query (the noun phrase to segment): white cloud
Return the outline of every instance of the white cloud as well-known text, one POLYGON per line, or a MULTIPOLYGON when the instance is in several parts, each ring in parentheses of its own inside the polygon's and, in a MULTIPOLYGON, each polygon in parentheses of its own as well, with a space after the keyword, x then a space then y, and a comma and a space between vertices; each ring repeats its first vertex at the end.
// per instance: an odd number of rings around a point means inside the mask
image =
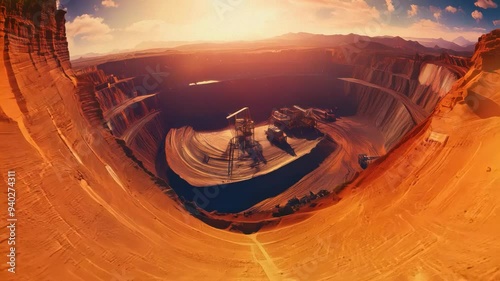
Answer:
POLYGON ((118 4, 113 0, 104 0, 100 3, 105 7, 109 8, 112 7, 116 7, 114 8, 118 7, 118 4))
POLYGON ((436 12, 432 15, 437 19, 435 20, 439 20, 441 17, 441 11, 437 12, 436 12))
POLYGON ((435 19, 438 20, 440 19, 442 14, 442 10, 439 8, 434 6, 430 6, 430 8, 429 8, 435 19))
POLYGON ((495 26, 499 26, 500 24, 500 20, 494 20, 493 23, 495 26))
MULTIPOLYGON (((101 0, 95 2, 102 12, 105 9, 114 11, 113 17, 120 17, 119 21, 113 22, 113 30, 108 24, 108 18, 102 19, 97 16, 83 15, 68 23, 68 39, 72 55, 93 52, 104 53, 116 49, 130 49, 142 42, 155 41, 224 40, 252 40, 271 37, 290 32, 305 32, 329 34, 346 34, 353 33, 371 36, 391 35, 396 36, 444 38, 448 40, 452 40, 462 35, 469 40, 476 40, 482 33, 469 27, 456 25, 464 30, 453 30, 453 25, 449 27, 439 25, 433 16, 434 11, 426 22, 421 22, 419 18, 425 13, 429 13, 429 6, 421 6, 417 0, 407 1, 407 14, 412 19, 405 18, 411 26, 393 24, 397 19, 387 16, 388 8, 385 1, 381 1, 381 6, 373 6, 374 1, 360 0, 294 0, 280 1, 258 0, 247 1, 226 14, 224 21, 220 20, 213 9, 211 1, 192 0, 149 0, 156 3, 156 9, 149 9, 137 3, 137 12, 146 15, 141 19, 135 20, 127 17, 131 11, 125 10, 125 2, 114 0, 120 7, 115 9, 101 6, 101 0), (200 1, 198 6, 190 4, 200 1), (267 8, 263 10, 264 2, 267 8), (105 39, 101 43, 98 39, 105 39)), ((402 0, 390 2, 399 10, 402 0)), ((443 5, 440 10, 444 13, 447 5, 443 5)), ((238 2, 235 0, 224 0, 224 2, 238 2)), ((141 0, 133 3, 145 2, 141 0)))
POLYGON ((388 32, 394 35, 398 35, 407 38, 416 37, 415 34, 418 34, 418 37, 423 38, 443 38, 447 40, 451 41, 460 36, 462 36, 468 40, 475 41, 484 33, 481 31, 468 28, 458 27, 449 27, 443 24, 434 21, 430 19, 421 19, 421 20, 405 28, 387 27, 388 32))
POLYGON ((479 0, 473 4, 475 4, 475 6, 485 9, 492 8, 496 8, 499 6, 492 0, 479 0))
POLYGON ((436 22, 429 19, 421 19, 421 20, 413 24, 408 28, 413 29, 420 29, 423 31, 433 31, 439 29, 443 29, 445 26, 442 24, 436 22))
POLYGON ((451 6, 448 6, 444 9, 448 12, 453 13, 453 14, 457 12, 459 10, 455 7, 451 6))
POLYGON ((483 17, 483 16, 482 12, 481 12, 477 10, 476 10, 472 12, 471 15, 475 20, 479 22, 483 17))
POLYGON ((407 11, 407 13, 409 17, 413 17, 413 16, 417 15, 419 9, 418 5, 412 4, 410 6, 410 10, 407 11))
POLYGON ((386 0, 386 2, 387 8, 389 13, 391 13, 395 11, 395 8, 393 4, 392 0, 386 0))
POLYGON ((162 20, 144 20, 142 21, 136 22, 125 28, 125 31, 131 32, 144 33, 156 31, 159 31, 164 28, 167 24, 162 20))
MULTIPOLYGON (((334 1, 327 0, 290 0, 286 1, 266 1, 279 3, 279 9, 272 20, 276 20, 276 24, 272 28, 275 30, 279 30, 279 34, 290 32, 298 32, 303 31, 329 34, 332 33, 358 33, 368 35, 379 35, 380 19, 380 11, 375 7, 369 4, 364 0, 334 1), (318 21, 317 10, 323 10, 328 12, 326 16, 322 16, 322 20, 318 21)), ((255 20, 246 23, 251 25, 255 20)), ((251 16, 256 18, 255 12, 251 16)))
POLYGON ((110 40, 113 38, 111 34, 112 30, 108 25, 104 23, 104 18, 94 17, 88 14, 84 14, 77 17, 71 22, 66 23, 67 34, 69 38, 81 37, 81 39, 88 41, 99 41, 110 40))
POLYGON ((151 41, 186 41, 190 40, 189 36, 194 34, 201 40, 211 40, 207 38, 198 37, 203 35, 209 33, 210 27, 206 27, 208 30, 198 31, 193 31, 198 28, 198 26, 179 24, 172 24, 163 20, 157 19, 153 19, 149 20, 144 20, 133 23, 121 30, 121 36, 128 38, 128 43, 135 42, 136 45, 142 42, 151 41))

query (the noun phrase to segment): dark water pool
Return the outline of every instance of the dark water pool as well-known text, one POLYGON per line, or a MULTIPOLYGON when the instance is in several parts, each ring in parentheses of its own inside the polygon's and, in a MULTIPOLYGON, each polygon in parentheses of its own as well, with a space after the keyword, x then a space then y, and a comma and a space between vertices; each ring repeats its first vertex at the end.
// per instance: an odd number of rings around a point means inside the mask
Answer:
POLYGON ((315 169, 337 148, 337 145, 331 141, 323 140, 308 154, 285 166, 271 173, 245 181, 224 185, 213 186, 202 188, 192 186, 176 174, 172 170, 168 170, 165 175, 174 191, 182 198, 187 201, 192 201, 198 206, 208 211, 216 211, 224 213, 234 213, 243 211, 266 199, 279 195, 315 169))

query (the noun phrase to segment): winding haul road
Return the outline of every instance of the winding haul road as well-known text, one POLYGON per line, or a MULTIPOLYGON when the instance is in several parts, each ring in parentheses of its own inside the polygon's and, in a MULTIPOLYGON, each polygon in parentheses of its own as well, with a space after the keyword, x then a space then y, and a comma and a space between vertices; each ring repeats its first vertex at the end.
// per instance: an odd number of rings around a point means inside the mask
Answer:
POLYGON ((160 113, 161 112, 156 110, 149 113, 140 119, 138 120, 133 124, 124 132, 120 138, 124 140, 127 144, 131 141, 140 130, 140 129, 153 119, 160 114, 160 113))
POLYGON ((405 107, 408 111, 416 125, 419 124, 425 120, 428 115, 423 108, 416 104, 409 98, 403 94, 393 90, 362 80, 354 78, 338 78, 344 81, 377 89, 390 95, 400 102, 402 102, 405 107))
POLYGON ((107 122, 112 118, 118 114, 122 112, 128 107, 139 102, 155 96, 158 94, 156 93, 152 94, 139 96, 125 100, 124 102, 110 109, 104 113, 104 118, 107 122))

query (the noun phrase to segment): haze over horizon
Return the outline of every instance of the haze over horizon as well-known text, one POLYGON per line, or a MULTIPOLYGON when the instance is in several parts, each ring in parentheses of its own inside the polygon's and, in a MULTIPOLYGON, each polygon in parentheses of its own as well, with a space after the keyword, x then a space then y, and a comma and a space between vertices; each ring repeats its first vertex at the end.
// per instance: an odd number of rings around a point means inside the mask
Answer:
POLYGON ((319 34, 347 34, 352 33, 370 36, 393 36, 427 38, 443 38, 450 41, 461 36, 473 42, 481 35, 500 26, 500 17, 496 0, 473 0, 461 1, 359 0, 339 1, 317 0, 288 0, 284 1, 272 0, 267 1, 261 0, 187 0, 180 2, 169 0, 134 1, 130 0, 95 0, 85 1, 61 0, 60 4, 67 9, 67 29, 70 52, 73 58, 88 53, 107 53, 118 50, 134 49, 139 43, 151 41, 228 41, 264 39, 292 32, 305 32, 319 34))

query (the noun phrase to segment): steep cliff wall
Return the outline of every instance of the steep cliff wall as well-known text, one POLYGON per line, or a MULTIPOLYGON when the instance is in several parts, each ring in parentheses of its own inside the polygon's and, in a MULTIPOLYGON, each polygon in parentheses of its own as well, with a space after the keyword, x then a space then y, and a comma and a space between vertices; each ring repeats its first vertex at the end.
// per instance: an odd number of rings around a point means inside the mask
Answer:
MULTIPOLYGON (((103 114, 95 97, 91 80, 77 80, 70 66, 64 27, 64 11, 56 11, 56 1, 0 1, 0 151, 1 182, 6 182, 7 171, 16 171, 16 197, 15 214, 18 221, 16 231, 18 239, 16 245, 9 245, 16 248, 16 275, 8 275, 6 262, 0 264, 0 280, 73 280, 76 275, 62 269, 67 261, 80 259, 73 255, 92 256, 95 250, 88 251, 89 240, 77 242, 82 237, 77 228, 101 229, 113 215, 100 215, 98 209, 110 205, 106 202, 112 194, 123 193, 131 185, 160 192, 157 185, 135 164, 127 157, 122 148, 102 126, 103 114), (131 181, 124 179, 125 174, 133 175, 131 181), (52 260, 56 255, 63 259, 58 262, 52 260), (87 216, 92 208, 95 215, 87 216)), ((80 272, 79 277, 94 281, 97 277, 92 273, 87 274, 80 272)), ((0 206, 7 206, 7 195, 2 192, 0 206)), ((1 231, 0 241, 6 241, 9 233, 1 231)), ((0 255, 7 257, 7 247, 0 247, 0 255)), ((6 221, 6 211, 0 215, 2 221, 6 221)), ((103 255, 106 250, 102 248, 99 255, 103 255)), ((110 208, 111 213, 118 214, 110 208)))
MULTIPOLYGON (((429 117, 439 101, 450 89, 452 84, 461 76, 453 71, 454 68, 462 69, 465 67, 444 63, 438 57, 426 61, 419 57, 414 58, 389 55, 382 57, 378 55, 360 55, 355 59, 353 77, 368 82, 375 84, 386 89, 393 90, 411 99, 413 103, 424 109, 429 117), (438 60, 437 63, 431 60, 438 60)), ((404 135, 417 125, 403 105, 399 100, 385 93, 379 89, 351 83, 347 83, 345 92, 355 97, 357 106, 357 114, 368 116, 383 133, 386 139, 386 149, 389 150, 397 144, 404 135)))
POLYGON ((64 16, 66 12, 62 10, 56 10, 56 5, 51 1, 27 1, 1 1, 0 5, 2 8, 0 19, 3 34, 8 34, 5 38, 5 45, 9 51, 6 56, 15 64, 24 61, 33 61, 33 64, 47 64, 49 68, 60 67, 64 70, 70 69, 68 45, 65 32, 65 21, 64 16), (30 59, 24 58, 28 55, 30 59))
POLYGON ((149 172, 155 172, 155 160, 161 143, 168 131, 168 127, 159 114, 164 110, 159 104, 158 93, 146 90, 140 84, 142 79, 132 78, 119 79, 113 75, 108 75, 94 67, 78 70, 77 75, 81 86, 79 96, 85 117, 95 126, 101 128, 106 128, 118 139, 122 140, 127 149, 131 149, 133 155, 149 172))
MULTIPOLYGON (((8 273, 6 261, 0 264, 0 280, 73 280, 78 279, 93 280, 113 278, 109 272, 95 273, 93 269, 88 267, 88 258, 96 255, 106 257, 113 240, 97 242, 95 234, 83 235, 82 229, 94 230, 107 236, 117 230, 115 226, 107 227, 114 218, 134 228, 130 217, 121 215, 115 204, 120 201, 111 199, 141 193, 145 195, 150 191, 166 200, 162 205, 174 204, 160 190, 147 174, 128 158, 122 148, 102 125, 103 115, 95 96, 92 80, 77 80, 71 71, 64 31, 64 11, 56 11, 56 1, 43 0, 39 1, 0 1, 0 151, 0 182, 6 182, 7 171, 16 171, 16 201, 15 210, 17 243, 9 246, 15 247, 16 255, 15 274, 8 273), (134 191, 130 190, 131 185, 137 187, 134 191)), ((0 205, 7 207, 7 189, 3 189, 0 205)), ((0 247, 0 256, 7 257, 7 247, 0 247)), ((0 240, 7 241, 9 233, 1 231, 0 240)), ((112 265, 114 258, 108 256, 101 261, 112 265)), ((6 212, 1 212, 0 217, 3 222, 7 221, 6 212)), ((135 230, 126 235, 135 236, 135 230)))
POLYGON ((49 133, 41 128, 35 129, 30 129, 30 125, 49 121, 48 111, 62 108, 61 102, 56 102, 62 92, 73 93, 75 86, 75 80, 70 77, 71 73, 65 33, 64 20, 64 11, 56 11, 56 5, 54 1, 0 1, 0 36, 1 40, 0 49, 2 54, 0 58, 2 89, 0 94, 1 100, 0 107, 7 117, 16 122, 26 139, 33 143, 32 134, 45 135, 49 133), (45 105, 47 101, 51 101, 50 108, 45 105))
POLYGON ((56 11, 56 5, 51 1, 0 1, 0 35, 2 39, 2 61, 6 80, 13 91, 17 105, 23 114, 30 115, 30 107, 37 107, 36 103, 42 96, 40 91, 51 86, 52 81, 47 81, 41 74, 52 75, 56 78, 61 71, 67 78, 70 71, 69 54, 65 35, 64 16, 64 11, 56 11), (22 92, 33 93, 38 92, 29 102, 22 92))

